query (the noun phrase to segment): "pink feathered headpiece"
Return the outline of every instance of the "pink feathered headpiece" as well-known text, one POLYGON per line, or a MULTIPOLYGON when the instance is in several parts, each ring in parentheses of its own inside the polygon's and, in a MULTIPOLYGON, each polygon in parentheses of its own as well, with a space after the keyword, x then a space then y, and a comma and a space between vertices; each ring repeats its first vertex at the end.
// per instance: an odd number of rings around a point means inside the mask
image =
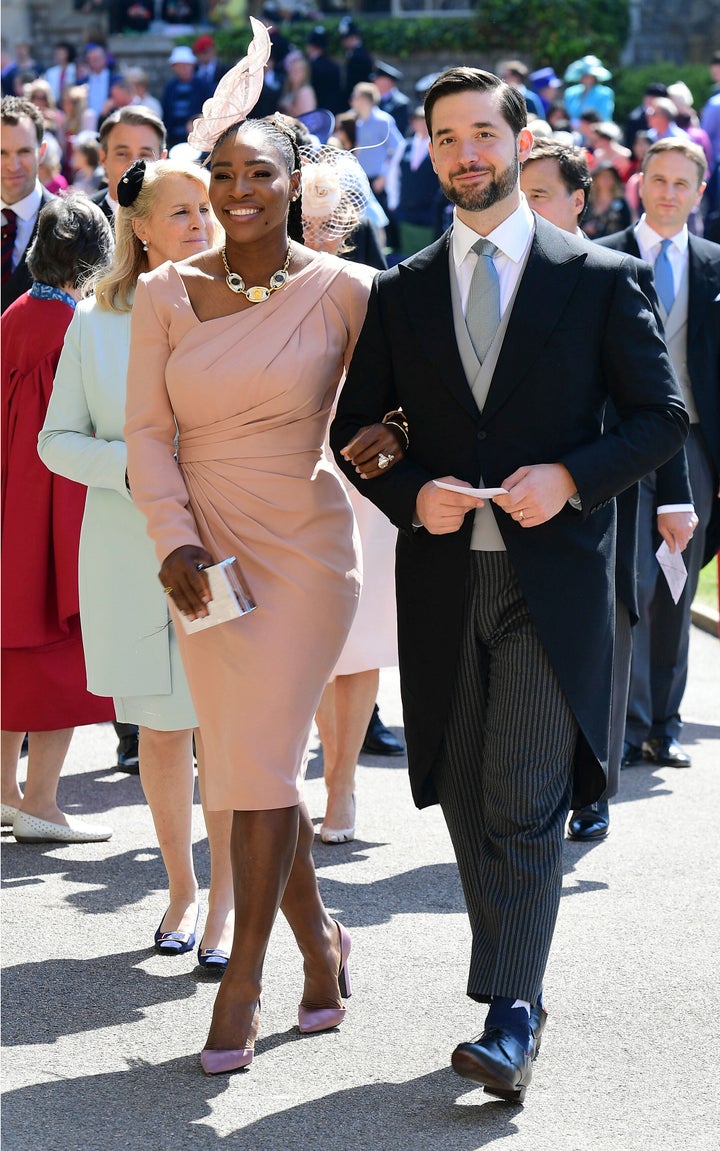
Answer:
POLYGON ((266 26, 256 19, 249 17, 254 35, 246 56, 233 67, 220 81, 213 96, 203 104, 201 116, 194 124, 188 138, 188 143, 203 152, 209 152, 226 129, 236 122, 246 119, 257 102, 262 89, 265 65, 271 53, 271 42, 266 26))

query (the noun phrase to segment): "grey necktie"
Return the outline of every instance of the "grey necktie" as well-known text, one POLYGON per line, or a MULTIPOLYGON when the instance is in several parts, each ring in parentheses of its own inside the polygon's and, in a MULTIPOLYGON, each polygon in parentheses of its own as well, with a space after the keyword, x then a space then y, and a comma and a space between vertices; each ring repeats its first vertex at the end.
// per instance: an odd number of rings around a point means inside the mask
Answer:
POLYGON ((499 251, 495 244, 481 237, 471 247, 478 257, 471 281, 466 312, 466 325, 478 359, 482 364, 495 335, 500 319, 500 288, 498 276, 492 257, 499 251))

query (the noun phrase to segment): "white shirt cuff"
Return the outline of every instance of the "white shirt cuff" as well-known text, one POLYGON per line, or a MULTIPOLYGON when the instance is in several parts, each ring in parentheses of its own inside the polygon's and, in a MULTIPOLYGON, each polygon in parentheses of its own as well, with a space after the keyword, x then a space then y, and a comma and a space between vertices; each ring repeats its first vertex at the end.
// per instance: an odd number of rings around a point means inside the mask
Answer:
POLYGON ((656 510, 656 515, 680 512, 694 512, 694 506, 691 504, 669 504, 659 506, 656 510))

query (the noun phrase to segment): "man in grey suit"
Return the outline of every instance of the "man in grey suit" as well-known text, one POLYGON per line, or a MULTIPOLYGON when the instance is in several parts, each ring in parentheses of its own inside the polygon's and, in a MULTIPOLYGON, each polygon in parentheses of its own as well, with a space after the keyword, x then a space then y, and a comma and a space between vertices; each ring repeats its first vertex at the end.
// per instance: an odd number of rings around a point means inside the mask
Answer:
POLYGON ((523 1099, 546 1016, 539 1000, 560 898, 564 826, 569 808, 592 802, 606 789, 615 591, 615 495, 681 448, 688 425, 672 368, 647 300, 638 287, 634 263, 579 240, 533 214, 519 191, 518 170, 532 146, 523 96, 488 72, 458 67, 439 76, 424 102, 435 167, 444 193, 456 204, 452 229, 437 242, 377 279, 331 432, 331 443, 344 473, 398 525, 397 586, 401 683, 412 789, 418 806, 440 802, 452 837, 471 921, 473 941, 467 994, 490 1006, 482 1035, 453 1052, 453 1068, 502 1099, 523 1099), (368 484, 355 469, 353 441, 363 427, 400 406, 409 422, 409 446, 404 458, 368 484), (603 435, 603 412, 611 396, 622 418, 603 435), (483 501, 470 490, 478 485, 507 490, 483 501))
POLYGON ((16 96, 7 96, 2 99, 1 111, 2 133, 0 174, 0 205, 2 212, 2 313, 31 287, 31 278, 26 265, 25 256, 35 236, 40 209, 54 196, 41 185, 38 176, 39 163, 45 151, 43 117, 37 106, 30 101, 16 96))
POLYGON ((645 476, 640 487, 638 554, 639 622, 633 633, 633 654, 623 762, 626 767, 648 760, 662 766, 689 767, 692 759, 678 741, 682 727, 680 709, 687 676, 691 607, 704 557, 707 529, 720 519, 718 492, 720 472, 720 246, 689 233, 686 220, 703 195, 706 161, 703 149, 688 140, 669 138, 655 142, 643 158, 641 191, 644 213, 637 225, 597 241, 604 246, 639 257, 653 265, 667 344, 690 417, 690 433, 685 447, 692 491, 690 503, 682 483, 668 483, 668 474, 677 470, 675 460, 645 476), (676 606, 654 555, 661 539, 683 552, 689 578, 676 606))

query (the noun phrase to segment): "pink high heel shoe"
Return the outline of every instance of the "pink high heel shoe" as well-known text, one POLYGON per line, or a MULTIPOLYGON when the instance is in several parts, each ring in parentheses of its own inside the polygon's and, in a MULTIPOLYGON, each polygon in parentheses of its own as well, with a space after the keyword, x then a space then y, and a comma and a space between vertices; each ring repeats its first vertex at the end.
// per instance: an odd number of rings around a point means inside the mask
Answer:
POLYGON ((204 1048, 201 1052, 200 1057, 201 1065, 206 1075, 213 1075, 249 1067, 254 1057, 254 1045, 259 1027, 260 1001, 258 1000, 251 1026, 249 1038, 251 1042, 250 1046, 238 1049, 222 1049, 204 1048))
MULTIPOLYGON (((298 1011, 299 1030, 303 1033, 313 1033, 327 1030, 339 1026, 345 1018, 346 1011, 345 1007, 320 1008, 305 1008, 301 1002, 298 1011)), ((351 937, 344 927, 336 921, 341 943, 341 954, 338 978, 339 987, 342 998, 347 999, 352 995, 348 963, 348 959, 351 949, 351 937)))

